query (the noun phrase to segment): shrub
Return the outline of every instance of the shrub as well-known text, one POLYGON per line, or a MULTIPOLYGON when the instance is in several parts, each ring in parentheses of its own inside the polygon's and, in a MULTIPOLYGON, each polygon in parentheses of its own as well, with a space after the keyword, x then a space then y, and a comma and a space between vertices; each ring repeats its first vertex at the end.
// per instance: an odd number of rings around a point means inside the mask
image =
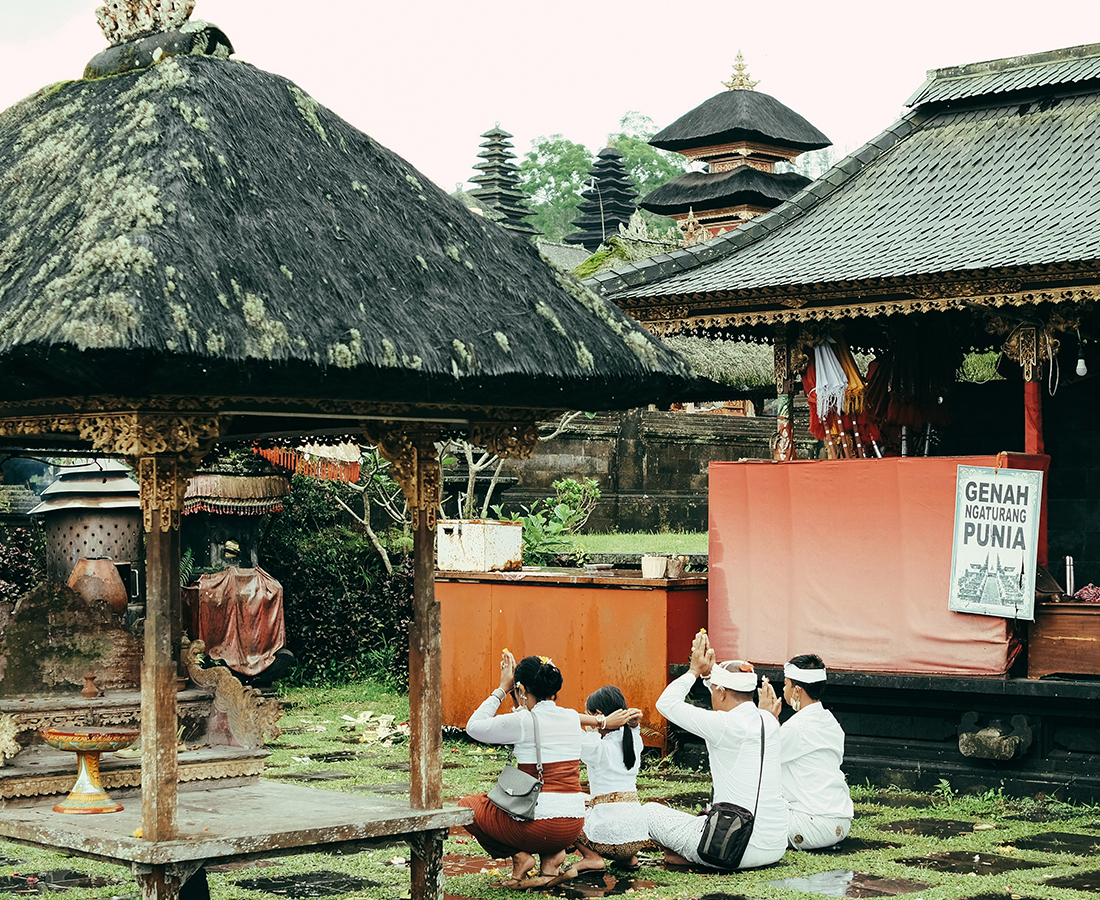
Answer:
POLYGON ((0 526, 0 601, 13 603, 39 583, 44 573, 44 537, 41 531, 25 528, 0 526))
POLYGON ((273 521, 261 550, 264 567, 282 583, 288 647, 299 659, 287 681, 294 684, 339 683, 370 678, 403 688, 407 683, 409 621, 411 616, 412 564, 397 559, 393 574, 387 577, 372 545, 362 533, 346 523, 349 518, 329 496, 330 485, 297 475, 283 513, 273 521))

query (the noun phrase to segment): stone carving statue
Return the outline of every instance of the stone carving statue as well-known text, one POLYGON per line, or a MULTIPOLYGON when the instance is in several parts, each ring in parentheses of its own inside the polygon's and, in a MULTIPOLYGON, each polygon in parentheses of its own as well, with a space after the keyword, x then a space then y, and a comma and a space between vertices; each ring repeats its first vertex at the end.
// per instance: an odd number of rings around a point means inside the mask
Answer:
POLYGON ((109 43, 115 45, 154 33, 179 30, 187 21, 195 7, 195 0, 105 0, 105 4, 97 9, 96 16, 101 28, 109 43))

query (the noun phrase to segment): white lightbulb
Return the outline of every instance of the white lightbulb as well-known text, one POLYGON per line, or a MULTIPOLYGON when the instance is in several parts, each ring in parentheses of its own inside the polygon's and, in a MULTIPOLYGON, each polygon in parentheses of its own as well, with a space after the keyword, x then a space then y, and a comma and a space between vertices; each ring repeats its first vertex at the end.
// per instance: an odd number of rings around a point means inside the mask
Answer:
POLYGON ((1083 377, 1086 375, 1088 370, 1084 358, 1080 357, 1077 362, 1075 371, 1078 377, 1083 377))

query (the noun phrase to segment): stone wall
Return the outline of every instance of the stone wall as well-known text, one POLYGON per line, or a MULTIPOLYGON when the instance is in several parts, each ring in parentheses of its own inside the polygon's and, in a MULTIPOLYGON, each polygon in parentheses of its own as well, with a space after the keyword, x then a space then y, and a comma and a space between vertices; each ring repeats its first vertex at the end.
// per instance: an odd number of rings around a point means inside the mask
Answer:
MULTIPOLYGON (((596 479, 602 497, 585 530, 592 531, 706 531, 708 527, 708 466, 711 461, 771 458, 770 442, 777 426, 775 417, 742 417, 641 410, 576 418, 560 436, 542 443, 532 460, 508 461, 501 473, 519 478, 502 499, 505 512, 513 512, 553 493, 552 482, 563 477, 596 479)), ((808 411, 804 402, 796 408, 796 426, 805 439, 799 442, 800 457, 816 451, 816 442, 807 434, 808 411)))

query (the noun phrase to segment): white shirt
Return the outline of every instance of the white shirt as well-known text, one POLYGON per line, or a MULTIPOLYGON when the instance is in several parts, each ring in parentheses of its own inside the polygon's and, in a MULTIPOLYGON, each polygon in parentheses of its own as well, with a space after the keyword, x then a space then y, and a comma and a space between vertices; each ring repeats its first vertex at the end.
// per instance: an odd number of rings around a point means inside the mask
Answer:
POLYGON ((807 813, 811 815, 851 819, 854 811, 848 786, 841 770, 844 751, 844 732, 833 714, 818 702, 802 708, 782 725, 781 736, 782 787, 792 811, 807 813))
POLYGON ((627 770, 623 757, 623 738, 622 729, 613 731, 602 737, 596 732, 585 733, 582 738, 580 758, 586 765, 588 774, 590 795, 594 797, 608 793, 636 791, 636 778, 640 768, 643 741, 638 726, 631 728, 635 752, 634 766, 627 770))
MULTIPOLYGON (((582 740, 581 759, 587 766, 590 794, 594 797, 611 793, 636 791, 636 778, 641 765, 642 741, 640 729, 636 726, 631 729, 635 752, 635 763, 630 769, 626 768, 623 757, 623 735, 621 730, 613 731, 602 737, 596 732, 585 733, 582 740)), ((589 841, 610 845, 618 845, 649 840, 648 824, 639 802, 635 800, 596 804, 586 811, 584 832, 589 841)))
MULTIPOLYGON (((523 707, 501 716, 495 715, 502 701, 491 694, 471 716, 466 727, 467 734, 477 741, 493 744, 512 744, 517 762, 533 764, 537 762, 531 711, 523 707)), ((575 710, 560 708, 550 699, 535 704, 534 711, 538 718, 541 756, 543 764, 579 760, 583 733, 579 720, 579 715, 575 710)), ((535 818, 582 818, 585 813, 585 795, 581 793, 561 793, 542 791, 536 805, 535 818)))
POLYGON ((781 790, 780 749, 780 728, 775 718, 748 701, 729 711, 707 710, 687 704, 686 699, 696 676, 686 673, 670 683, 656 703, 657 710, 671 722, 704 739, 709 752, 715 802, 729 802, 757 812, 749 847, 762 852, 782 855, 788 843, 787 813, 781 790), (761 776, 760 723, 764 724, 765 744, 761 776), (759 781, 759 804, 755 800, 759 781))

